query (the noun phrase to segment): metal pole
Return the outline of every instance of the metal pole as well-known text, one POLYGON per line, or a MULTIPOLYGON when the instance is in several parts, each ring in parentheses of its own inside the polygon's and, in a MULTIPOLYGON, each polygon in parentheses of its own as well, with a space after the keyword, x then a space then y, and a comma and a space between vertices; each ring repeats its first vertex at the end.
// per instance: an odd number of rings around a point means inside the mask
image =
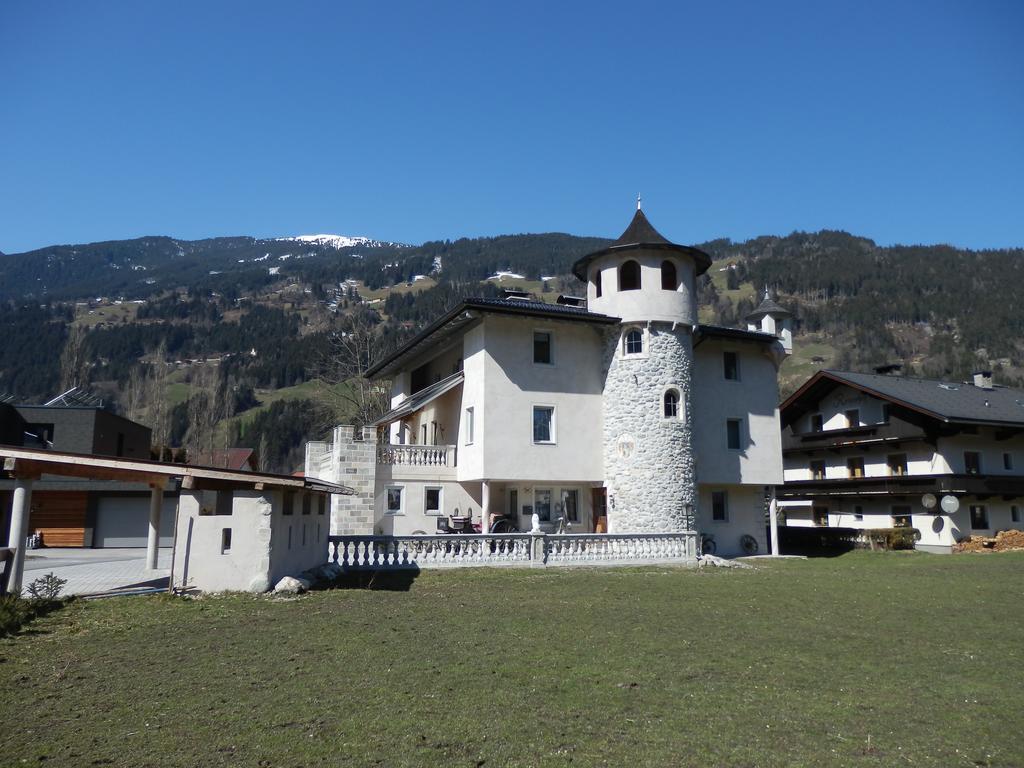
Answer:
POLYGON ((7 586, 8 594, 19 596, 22 590, 25 555, 26 531, 30 509, 33 480, 20 478, 16 480, 13 494, 12 509, 8 542, 8 546, 15 548, 14 559, 12 563, 7 586))

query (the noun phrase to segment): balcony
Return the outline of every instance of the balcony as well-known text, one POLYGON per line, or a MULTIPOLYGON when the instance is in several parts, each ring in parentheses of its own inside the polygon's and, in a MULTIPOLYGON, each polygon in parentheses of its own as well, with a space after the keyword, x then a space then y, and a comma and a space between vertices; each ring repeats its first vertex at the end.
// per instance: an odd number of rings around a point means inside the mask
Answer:
POLYGON ((377 467, 390 467, 392 478, 402 475, 415 476, 431 476, 440 479, 447 477, 454 480, 457 461, 457 445, 424 445, 380 444, 377 449, 377 467))

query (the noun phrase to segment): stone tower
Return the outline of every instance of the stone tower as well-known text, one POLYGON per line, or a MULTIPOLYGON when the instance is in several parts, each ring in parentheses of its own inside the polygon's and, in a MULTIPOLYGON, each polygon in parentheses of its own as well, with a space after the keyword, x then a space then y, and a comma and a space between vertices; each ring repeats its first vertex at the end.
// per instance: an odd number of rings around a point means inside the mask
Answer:
POLYGON ((622 319, 606 333, 604 358, 603 451, 609 532, 674 532, 692 529, 696 498, 691 401, 693 358, 692 334, 697 320, 695 279, 710 267, 711 257, 697 249, 672 243, 658 233, 638 206, 636 214, 624 233, 609 247, 581 258, 573 267, 575 275, 588 283, 588 309, 622 319))

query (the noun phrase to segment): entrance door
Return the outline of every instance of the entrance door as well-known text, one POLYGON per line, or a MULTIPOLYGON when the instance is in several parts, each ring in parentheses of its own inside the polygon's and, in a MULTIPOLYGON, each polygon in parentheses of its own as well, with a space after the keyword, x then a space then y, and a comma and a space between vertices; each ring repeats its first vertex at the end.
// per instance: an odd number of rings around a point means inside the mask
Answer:
POLYGON ((595 532, 607 532, 608 528, 607 519, 607 489, 603 487, 592 488, 592 506, 595 532))

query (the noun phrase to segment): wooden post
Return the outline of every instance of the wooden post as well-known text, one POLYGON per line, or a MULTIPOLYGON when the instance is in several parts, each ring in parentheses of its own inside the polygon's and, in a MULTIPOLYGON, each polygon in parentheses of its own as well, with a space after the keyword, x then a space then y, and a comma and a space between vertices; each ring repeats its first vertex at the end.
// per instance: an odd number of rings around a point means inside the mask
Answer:
POLYGON ((14 489, 8 542, 8 546, 15 548, 14 558, 10 570, 7 587, 8 594, 20 596, 22 590, 25 555, 26 533, 30 509, 33 478, 17 478, 14 489))
POLYGON ((778 505, 775 493, 774 486, 771 492, 769 511, 771 544, 771 552, 772 556, 779 556, 778 533, 778 505))
POLYGON ((149 516, 149 523, 147 547, 146 569, 155 570, 158 566, 158 557, 160 522, 163 500, 163 483, 150 483, 151 492, 149 516))

